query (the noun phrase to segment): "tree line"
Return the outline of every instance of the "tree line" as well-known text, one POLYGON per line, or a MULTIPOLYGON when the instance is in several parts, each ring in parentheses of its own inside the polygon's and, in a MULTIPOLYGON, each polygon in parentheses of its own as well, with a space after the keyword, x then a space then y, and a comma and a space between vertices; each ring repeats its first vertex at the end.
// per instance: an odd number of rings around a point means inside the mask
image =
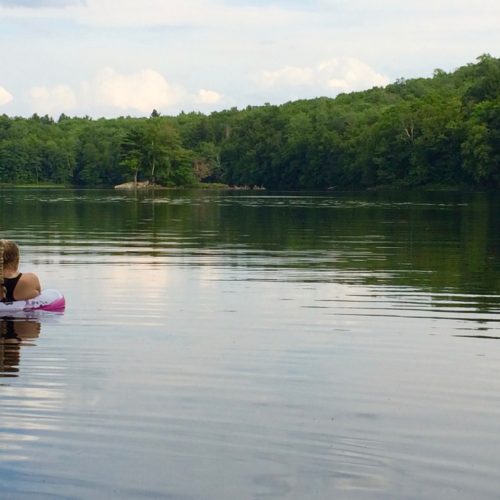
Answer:
POLYGON ((474 62, 449 73, 436 69, 432 78, 401 79, 385 87, 339 95, 335 98, 322 97, 276 105, 250 106, 241 110, 235 108, 207 115, 193 112, 164 117, 154 110, 148 118, 121 117, 114 119, 60 116, 56 122, 52 117, 34 115, 30 118, 0 116, 0 183, 19 184, 56 183, 85 187, 108 186, 134 180, 147 180, 167 186, 194 186, 201 182, 278 189, 363 189, 383 186, 402 187, 436 186, 500 189, 500 59, 484 54, 474 62))

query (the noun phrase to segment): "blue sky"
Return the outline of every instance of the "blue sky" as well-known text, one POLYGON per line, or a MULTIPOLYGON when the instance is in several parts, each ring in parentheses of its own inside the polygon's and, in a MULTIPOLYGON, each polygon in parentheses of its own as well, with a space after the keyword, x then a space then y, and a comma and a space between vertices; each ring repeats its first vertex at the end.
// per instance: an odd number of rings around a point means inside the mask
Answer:
POLYGON ((327 95, 384 85, 400 77, 430 76, 435 68, 451 71, 485 53, 498 57, 500 46, 500 2, 491 0, 422 0, 415 2, 388 0, 274 0, 0 0, 0 114, 29 116, 35 112, 58 117, 60 113, 109 117, 122 115, 147 116, 154 107, 164 114, 176 114, 182 110, 208 112, 221 109, 327 95))

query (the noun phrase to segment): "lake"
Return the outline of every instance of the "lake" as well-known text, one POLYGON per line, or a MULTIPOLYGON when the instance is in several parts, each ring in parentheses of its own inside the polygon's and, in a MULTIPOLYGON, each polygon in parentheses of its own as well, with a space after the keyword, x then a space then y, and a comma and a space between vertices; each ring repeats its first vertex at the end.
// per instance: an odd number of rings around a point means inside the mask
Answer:
POLYGON ((0 190, 1 236, 20 243, 23 270, 37 272, 45 287, 62 290, 68 304, 64 314, 49 313, 0 319, 0 490, 4 499, 65 498, 271 499, 373 499, 499 498, 500 479, 500 196, 481 193, 276 193, 257 191, 191 191, 123 192, 108 190, 0 190))

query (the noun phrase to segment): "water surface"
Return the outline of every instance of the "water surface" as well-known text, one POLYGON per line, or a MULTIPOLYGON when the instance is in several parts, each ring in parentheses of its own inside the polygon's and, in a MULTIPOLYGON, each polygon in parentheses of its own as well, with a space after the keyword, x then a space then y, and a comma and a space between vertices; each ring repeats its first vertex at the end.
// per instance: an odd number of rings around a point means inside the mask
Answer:
POLYGON ((483 194, 280 193, 171 191, 139 194, 110 191, 38 190, 2 190, 0 196, 2 236, 20 243, 23 269, 38 272, 45 286, 64 291, 69 305, 64 315, 41 314, 0 319, 0 488, 5 498, 173 498, 177 499, 342 498, 496 498, 500 489, 500 265, 500 204, 495 196, 483 194))

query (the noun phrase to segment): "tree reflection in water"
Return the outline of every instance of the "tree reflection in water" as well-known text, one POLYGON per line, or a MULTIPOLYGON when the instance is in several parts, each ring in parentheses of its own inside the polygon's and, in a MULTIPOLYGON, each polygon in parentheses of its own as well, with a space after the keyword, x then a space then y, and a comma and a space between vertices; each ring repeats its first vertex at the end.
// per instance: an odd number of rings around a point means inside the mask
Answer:
POLYGON ((20 318, 10 317, 0 317, 0 377, 16 377, 19 370, 21 347, 28 345, 34 345, 33 341, 39 337, 41 329, 41 323, 33 319, 20 318))

